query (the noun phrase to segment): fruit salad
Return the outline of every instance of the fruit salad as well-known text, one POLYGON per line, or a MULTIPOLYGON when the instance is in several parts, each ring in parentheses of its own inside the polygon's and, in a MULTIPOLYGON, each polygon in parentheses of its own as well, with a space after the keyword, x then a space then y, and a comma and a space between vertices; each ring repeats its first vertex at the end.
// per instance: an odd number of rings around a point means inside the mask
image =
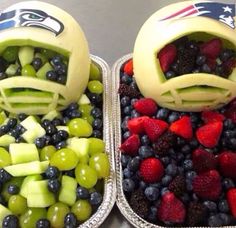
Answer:
POLYGON ((41 228, 53 227, 57 228, 64 227, 76 227, 90 218, 97 210, 103 201, 104 183, 104 178, 108 177, 110 168, 108 156, 105 152, 105 143, 103 140, 103 87, 100 68, 92 62, 90 73, 90 78, 86 92, 77 102, 72 103, 65 109, 61 112, 53 110, 45 115, 27 115, 23 113, 18 114, 14 114, 1 110, 0 116, 0 227, 6 228, 13 227, 30 228, 34 227, 41 228))
MULTIPOLYGON (((138 226, 135 220, 139 221, 144 226, 150 225, 173 226, 208 226, 212 227, 236 225, 236 168, 236 117, 236 104, 235 99, 223 107, 215 110, 204 110, 200 112, 193 112, 175 111, 163 107, 151 98, 143 97, 136 84, 132 58, 127 59, 120 63, 118 85, 120 119, 120 141, 118 156, 121 167, 120 181, 122 194, 118 192, 119 206, 128 218, 134 212, 137 216, 132 217, 134 224, 138 226), (128 203, 133 212, 124 205, 128 203), (125 200, 121 199, 123 193, 125 200)), ((235 50, 222 48, 218 51, 221 40, 217 38, 201 42, 194 61, 190 60, 182 62, 181 70, 185 70, 190 73, 196 70, 206 71, 204 63, 215 75, 217 68, 226 69, 214 77, 227 77, 227 73, 235 67, 235 50), (214 70, 209 63, 208 50, 216 59, 214 70), (234 63, 228 65, 227 60, 234 63), (225 64, 230 68, 225 68, 225 64)), ((158 55, 165 75, 170 81, 174 77, 181 77, 175 67, 176 63, 180 64, 182 57, 178 58, 181 48, 188 46, 187 53, 191 52, 191 48, 199 47, 195 41, 184 38, 164 47, 158 55), (176 58, 167 59, 174 54, 176 58)))

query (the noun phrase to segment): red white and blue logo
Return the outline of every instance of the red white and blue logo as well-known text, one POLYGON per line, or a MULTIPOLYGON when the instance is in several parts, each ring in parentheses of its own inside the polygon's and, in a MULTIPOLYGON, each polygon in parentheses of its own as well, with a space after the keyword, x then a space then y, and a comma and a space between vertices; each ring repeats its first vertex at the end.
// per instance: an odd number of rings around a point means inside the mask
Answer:
POLYGON ((200 2, 193 4, 186 7, 160 20, 162 21, 170 19, 174 19, 186 17, 197 16, 202 16, 211 18, 219 21, 227 25, 233 29, 235 29, 235 23, 234 18, 236 15, 236 5, 234 4, 230 4, 215 2, 200 2))

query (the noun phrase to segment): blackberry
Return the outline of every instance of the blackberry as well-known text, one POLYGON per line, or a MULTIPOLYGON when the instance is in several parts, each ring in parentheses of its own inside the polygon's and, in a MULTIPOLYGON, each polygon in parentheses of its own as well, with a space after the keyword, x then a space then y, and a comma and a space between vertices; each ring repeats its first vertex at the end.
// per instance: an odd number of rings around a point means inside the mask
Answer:
POLYGON ((187 216, 186 221, 188 226, 194 226, 202 223, 204 218, 206 214, 206 210, 205 206, 201 203, 195 202, 191 202, 188 207, 187 216))
POLYGON ((139 97, 139 95, 140 95, 138 91, 129 86, 125 84, 120 84, 119 90, 118 91, 121 96, 127 96, 133 98, 139 97))
POLYGON ((181 175, 177 176, 176 176, 169 185, 168 188, 171 191, 177 196, 179 196, 183 195, 186 189, 186 186, 185 177, 181 175))
POLYGON ((175 144, 176 138, 176 137, 172 132, 168 131, 166 132, 161 136, 160 137, 157 141, 157 142, 153 144, 154 151, 158 154, 158 155, 163 156, 167 154, 169 149, 175 144))
POLYGON ((131 207, 136 214, 143 218, 146 218, 148 216, 149 208, 149 204, 142 190, 138 189, 139 190, 135 190, 131 195, 129 202, 131 207))

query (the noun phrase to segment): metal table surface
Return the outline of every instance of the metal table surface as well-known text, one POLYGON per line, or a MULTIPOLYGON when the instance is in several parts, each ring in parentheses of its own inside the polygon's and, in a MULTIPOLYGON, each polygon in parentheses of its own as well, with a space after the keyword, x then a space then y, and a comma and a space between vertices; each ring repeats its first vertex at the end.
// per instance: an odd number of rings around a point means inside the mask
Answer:
MULTIPOLYGON (((132 52, 135 40, 139 30, 144 22, 146 21, 149 16, 162 7, 171 3, 178 2, 177 0, 95 0, 47 0, 43 2, 55 4, 69 13, 79 22, 88 40, 91 53, 100 57, 107 61, 110 66, 119 58, 124 55, 132 52)), ((109 216, 101 227, 104 228, 128 228, 132 227, 121 214, 116 206, 115 206, 109 216)), ((0 10, 14 3, 20 2, 20 0, 0 0, 0 10)))

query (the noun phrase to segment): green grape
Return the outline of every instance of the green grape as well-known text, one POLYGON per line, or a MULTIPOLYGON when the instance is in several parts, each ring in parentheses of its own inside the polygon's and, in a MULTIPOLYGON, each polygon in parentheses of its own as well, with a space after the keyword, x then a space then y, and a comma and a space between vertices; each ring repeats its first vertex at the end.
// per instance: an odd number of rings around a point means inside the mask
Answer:
POLYGON ((88 164, 89 160, 89 155, 87 154, 79 158, 79 163, 86 164, 88 164))
POLYGON ((5 112, 3 111, 1 112, 0 113, 0 125, 2 125, 6 119, 7 118, 5 112))
POLYGON ((11 164, 11 159, 10 155, 7 150, 2 147, 0 147, 0 168, 2 168, 11 164))
POLYGON ((74 205, 72 206, 71 211, 72 212, 76 215, 78 221, 81 222, 82 222, 90 218, 92 212, 92 208, 90 204, 87 200, 83 200, 81 199, 77 201, 76 201, 74 205))
POLYGON ((4 51, 2 55, 4 59, 8 62, 15 62, 17 60, 18 56, 18 52, 19 48, 15 46, 11 46, 7 47, 4 51))
POLYGON ((91 188, 96 184, 97 180, 97 175, 96 171, 87 165, 85 164, 78 164, 75 170, 75 174, 77 182, 83 187, 87 188, 91 188))
POLYGON ((96 170, 98 178, 104 178, 109 176, 110 168, 109 160, 107 155, 104 153, 97 153, 92 156, 89 161, 89 166, 94 169, 96 170))
POLYGON ((27 207, 27 200, 25 198, 20 195, 12 195, 9 200, 8 203, 8 207, 12 213, 16 215, 20 215, 24 213, 26 211, 27 207))
POLYGON ((97 153, 103 153, 105 150, 105 142, 103 140, 96 138, 90 138, 88 139, 89 141, 89 152, 90 156, 91 156, 97 153))
POLYGON ((60 202, 58 202, 49 207, 47 214, 47 218, 50 222, 52 227, 59 228, 63 228, 64 226, 64 219, 67 213, 71 212, 70 211, 69 207, 65 204, 60 202))
POLYGON ((88 89, 91 93, 95 93, 99 94, 103 93, 103 85, 100 81, 96 80, 92 80, 94 81, 89 81, 88 85, 88 89))
POLYGON ((92 134, 93 130, 92 126, 85 120, 81 118, 75 118, 71 120, 70 121, 68 125, 70 134, 74 136, 81 137, 88 137, 92 134))
POLYGON ((72 150, 68 148, 64 148, 59 150, 53 154, 50 160, 50 164, 51 166, 55 166, 60 170, 70 170, 76 167, 77 163, 78 163, 79 159, 75 152, 72 150))
POLYGON ((40 152, 40 160, 42 161, 46 161, 51 159, 52 155, 56 152, 56 148, 54 146, 50 145, 48 146, 46 146, 43 148, 42 149, 40 152))
POLYGON ((22 67, 21 74, 23 76, 37 77, 36 76, 36 72, 33 66, 29 64, 26 64, 26 65, 22 67))
POLYGON ((36 223, 39 219, 46 218, 47 218, 47 212, 45 208, 28 208, 28 209, 25 213, 20 216, 20 227, 23 228, 31 228, 36 227, 36 223))
POLYGON ((54 51, 46 49, 44 49, 44 48, 40 50, 41 54, 42 54, 48 58, 49 59, 53 58, 56 54, 54 51))
POLYGON ((93 107, 91 106, 93 105, 87 104, 82 104, 84 105, 80 105, 79 108, 79 109, 82 114, 82 116, 90 116, 91 111, 93 107))
POLYGON ((82 119, 86 120, 91 126, 92 124, 94 120, 95 119, 91 116, 82 116, 82 119))
POLYGON ((98 66, 93 63, 91 63, 90 66, 90 71, 89 80, 97 80, 101 81, 102 77, 101 78, 101 73, 98 67, 98 66))

